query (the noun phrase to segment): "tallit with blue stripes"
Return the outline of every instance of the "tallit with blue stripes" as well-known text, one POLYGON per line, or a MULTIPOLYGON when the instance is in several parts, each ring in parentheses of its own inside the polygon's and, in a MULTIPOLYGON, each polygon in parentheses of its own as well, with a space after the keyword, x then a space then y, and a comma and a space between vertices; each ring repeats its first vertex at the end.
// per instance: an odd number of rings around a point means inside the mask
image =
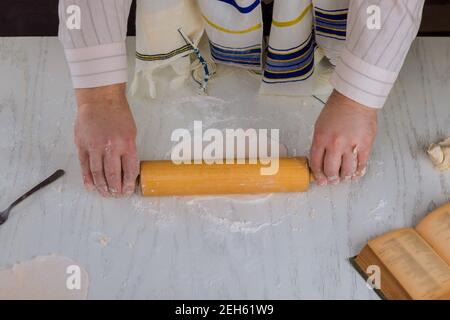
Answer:
POLYGON ((205 29, 209 39, 211 55, 217 63, 226 63, 252 69, 261 69, 263 73, 260 93, 265 94, 294 95, 310 95, 312 91, 315 59, 314 55, 315 49, 318 45, 330 59, 334 63, 346 38, 346 31, 348 7, 348 0, 274 0, 272 22, 268 44, 264 45, 263 36, 262 6, 260 0, 198 0, 205 23, 205 29))
MULTIPOLYGON (((174 61, 179 57, 186 57, 187 53, 192 52, 180 38, 175 28, 180 27, 194 35, 193 41, 198 42, 200 31, 198 18, 203 19, 202 26, 207 35, 212 59, 217 63, 227 64, 254 70, 260 70, 262 74, 260 94, 303 96, 312 94, 315 70, 315 49, 319 47, 334 65, 343 47, 346 38, 347 18, 349 0, 274 0, 270 36, 264 40, 262 7, 261 0, 159 0, 164 2, 165 9, 170 10, 169 3, 173 3, 173 9, 178 9, 175 16, 180 17, 187 14, 196 15, 196 19, 177 18, 182 25, 175 19, 160 27, 167 34, 157 37, 163 45, 158 45, 154 38, 148 37, 142 40, 139 36, 143 32, 138 30, 138 48, 137 58, 140 71, 174 61), (164 47, 164 55, 157 51, 157 47, 164 47), (144 51, 148 48, 152 48, 151 54, 144 51), (169 36, 178 38, 170 42, 169 36), (167 25, 172 26, 172 30, 167 30, 167 25), (180 12, 180 6, 186 8, 180 12)), ((169 11, 163 15, 153 12, 146 14, 138 14, 137 27, 156 24, 150 20, 159 16, 170 17, 169 11), (143 21, 143 17, 147 17, 148 21, 143 21)), ((159 2, 154 0, 140 0, 144 2, 159 2)))

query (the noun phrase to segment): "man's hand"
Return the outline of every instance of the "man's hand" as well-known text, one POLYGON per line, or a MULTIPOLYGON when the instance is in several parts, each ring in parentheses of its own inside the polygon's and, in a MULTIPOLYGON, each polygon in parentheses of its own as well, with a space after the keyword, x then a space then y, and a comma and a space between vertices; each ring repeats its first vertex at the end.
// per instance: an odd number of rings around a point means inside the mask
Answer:
POLYGON ((139 168, 135 139, 136 135, 136 126, 125 95, 125 83, 103 87, 88 89, 77 89, 76 94, 78 109, 75 124, 75 141, 78 151, 84 185, 90 191, 94 186, 101 195, 106 197, 111 196, 118 197, 124 195, 128 196, 134 192, 136 178, 138 174, 139 168))
POLYGON ((310 156, 310 164, 318 185, 337 184, 341 181, 356 180, 365 174, 366 167, 371 148, 376 135, 377 127, 377 110, 360 104, 346 97, 335 90, 330 97, 317 120, 315 126, 314 136, 310 156))

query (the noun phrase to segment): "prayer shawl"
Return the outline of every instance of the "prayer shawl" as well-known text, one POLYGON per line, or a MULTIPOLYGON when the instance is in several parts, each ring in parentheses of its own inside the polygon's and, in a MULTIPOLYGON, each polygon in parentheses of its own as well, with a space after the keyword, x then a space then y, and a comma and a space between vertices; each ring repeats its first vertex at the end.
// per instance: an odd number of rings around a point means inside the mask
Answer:
POLYGON ((253 70, 260 70, 262 74, 260 94, 268 94, 301 96, 313 94, 314 83, 322 80, 315 70, 318 64, 316 47, 335 65, 346 40, 347 17, 349 0, 274 0, 272 22, 268 42, 264 38, 261 0, 137 0, 136 33, 136 64, 135 77, 131 87, 132 94, 144 89, 153 98, 156 94, 157 69, 170 65, 175 73, 170 85, 179 84, 189 76, 191 70, 190 63, 190 55, 196 48, 205 30, 208 40, 210 52, 200 51, 203 56, 210 57, 214 63, 227 64, 253 70))

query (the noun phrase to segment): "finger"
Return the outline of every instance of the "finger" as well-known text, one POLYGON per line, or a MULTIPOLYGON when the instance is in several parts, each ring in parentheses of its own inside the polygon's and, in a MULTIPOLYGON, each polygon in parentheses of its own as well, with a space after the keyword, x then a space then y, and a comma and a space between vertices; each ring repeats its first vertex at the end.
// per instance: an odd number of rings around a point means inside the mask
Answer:
POLYGON ((135 190, 136 183, 136 179, 139 173, 139 163, 136 152, 131 152, 133 153, 126 154, 122 156, 123 178, 123 193, 127 196, 131 195, 135 190))
POLYGON ((335 149, 326 149, 324 159, 324 172, 327 177, 329 183, 334 184, 338 184, 339 182, 339 174, 341 166, 342 160, 342 153, 338 151, 335 149))
POLYGON ((109 197, 110 195, 108 191, 107 185, 104 173, 103 162, 103 157, 101 153, 96 151, 92 151, 94 152, 90 152, 89 156, 90 162, 90 168, 94 183, 97 190, 101 195, 105 197, 109 197))
POLYGON ((357 167, 358 160, 357 153, 357 149, 356 147, 351 151, 349 151, 344 153, 342 158, 341 175, 341 179, 344 181, 348 181, 355 175, 357 167))
POLYGON ((78 153, 82 176, 84 185, 87 190, 90 191, 94 188, 94 183, 93 178, 91 174, 89 162, 89 156, 87 152, 83 150, 79 150, 78 153))
POLYGON ((369 157, 369 153, 370 153, 369 149, 363 149, 358 151, 358 163, 356 171, 354 176, 354 180, 356 180, 361 177, 362 177, 366 174, 366 170, 369 157))
POLYGON ((310 167, 314 175, 316 182, 319 186, 322 186, 327 184, 327 179, 323 173, 323 161, 325 152, 324 148, 318 145, 318 143, 314 142, 313 143, 310 154, 310 167))
POLYGON ((115 197, 119 196, 122 192, 122 176, 121 159, 120 155, 110 152, 112 153, 108 153, 103 157, 104 169, 106 180, 108 186, 108 190, 111 195, 115 197))

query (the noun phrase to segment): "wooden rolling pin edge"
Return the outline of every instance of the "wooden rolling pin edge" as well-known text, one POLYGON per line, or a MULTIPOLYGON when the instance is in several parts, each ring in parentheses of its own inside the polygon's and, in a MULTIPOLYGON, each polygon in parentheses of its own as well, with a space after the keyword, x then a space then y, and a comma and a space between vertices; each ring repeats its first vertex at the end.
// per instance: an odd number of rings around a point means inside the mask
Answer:
POLYGON ((310 183, 315 181, 315 178, 313 173, 310 168, 309 163, 308 157, 307 159, 305 156, 304 160, 305 159, 307 167, 309 170, 309 181, 310 183))
MULTIPOLYGON (((140 166, 140 176, 138 182, 141 196, 189 195, 217 194, 217 191, 203 190, 199 190, 198 181, 205 179, 208 175, 201 174, 195 178, 191 175, 196 171, 198 167, 206 169, 205 173, 214 173, 218 167, 228 167, 227 171, 233 168, 229 166, 237 166, 236 174, 239 175, 242 171, 243 167, 250 167, 247 159, 246 164, 209 164, 204 161, 200 164, 191 163, 180 165, 173 163, 169 160, 141 161, 140 166), (180 190, 180 186, 174 185, 171 177, 175 180, 180 179, 185 180, 182 187, 185 190, 180 190), (196 190, 190 190, 190 187, 186 185, 188 177, 195 184, 191 186, 196 190), (174 175, 170 174, 171 169, 174 175)), ((313 175, 309 169, 307 157, 293 157, 291 158, 280 158, 279 160, 285 164, 291 160, 291 165, 287 166, 292 169, 292 165, 297 166, 293 163, 298 162, 299 166, 304 172, 299 182, 307 187, 311 182, 315 180, 313 175)), ((281 188, 275 191, 268 190, 268 193, 275 192, 303 192, 299 189, 294 191, 290 186, 285 189, 281 188)), ((236 190, 236 194, 241 194, 243 193, 252 194, 262 193, 244 188, 246 190, 236 190)), ((257 165, 260 169, 263 165, 260 163, 265 159, 260 159, 257 165)), ((289 177, 284 177, 286 183, 291 183, 289 177)), ((235 194, 228 190, 223 194, 235 194)), ((207 180, 205 183, 208 187, 211 181, 207 180)), ((251 180, 250 183, 255 183, 251 180)), ((235 171, 233 169, 230 173, 235 171)))

